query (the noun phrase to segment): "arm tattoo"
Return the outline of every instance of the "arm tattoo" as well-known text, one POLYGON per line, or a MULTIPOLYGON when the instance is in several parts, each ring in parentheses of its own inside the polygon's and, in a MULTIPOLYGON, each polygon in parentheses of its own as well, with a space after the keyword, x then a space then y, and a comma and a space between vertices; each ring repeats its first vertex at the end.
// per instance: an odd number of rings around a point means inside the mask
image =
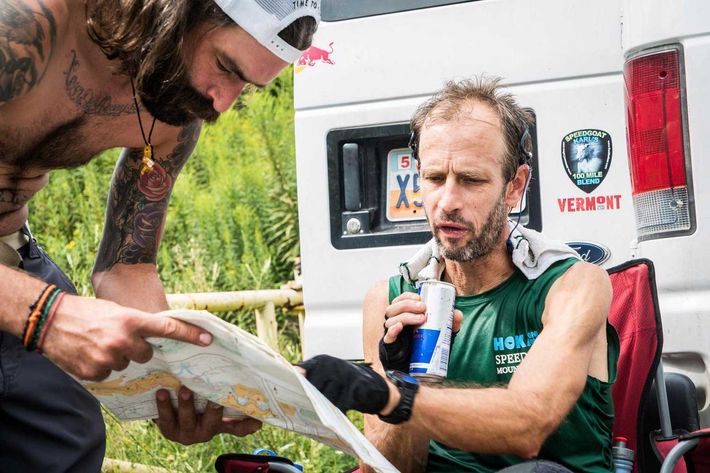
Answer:
POLYGON ((56 39, 56 23, 52 13, 41 0, 0 0, 0 105, 28 92, 42 79, 55 47, 56 39))
POLYGON ((181 130, 175 147, 169 156, 157 159, 153 169, 143 174, 140 172, 143 149, 125 149, 115 168, 108 200, 104 233, 93 272, 101 272, 109 269, 115 264, 155 263, 170 196, 175 181, 182 167, 193 150, 199 137, 201 122, 197 121, 181 130))

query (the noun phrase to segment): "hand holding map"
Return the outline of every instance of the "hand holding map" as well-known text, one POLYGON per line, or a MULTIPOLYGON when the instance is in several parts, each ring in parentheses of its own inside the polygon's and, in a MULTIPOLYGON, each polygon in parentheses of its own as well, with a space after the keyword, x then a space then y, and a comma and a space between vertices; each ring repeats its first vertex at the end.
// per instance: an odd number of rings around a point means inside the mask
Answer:
POLYGON ((121 420, 130 420, 154 418, 158 416, 155 398, 156 390, 167 389, 174 394, 181 384, 195 392, 197 409, 203 408, 207 400, 225 406, 225 417, 252 417, 266 423, 305 435, 359 458, 379 472, 393 472, 397 471, 367 440, 351 422, 316 389, 286 360, 257 338, 205 311, 174 310, 162 313, 206 329, 213 335, 213 343, 207 348, 167 339, 149 339, 154 351, 153 358, 146 364, 131 363, 125 370, 113 373, 101 383, 83 382, 84 386, 121 420))

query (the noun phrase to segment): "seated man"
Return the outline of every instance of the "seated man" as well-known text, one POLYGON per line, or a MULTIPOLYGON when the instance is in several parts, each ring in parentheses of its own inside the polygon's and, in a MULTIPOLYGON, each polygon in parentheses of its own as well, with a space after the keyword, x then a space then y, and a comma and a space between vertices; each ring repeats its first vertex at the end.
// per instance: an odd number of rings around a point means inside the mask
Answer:
POLYGON ((571 249, 508 222, 507 213, 521 201, 530 178, 530 115, 518 106, 512 96, 499 91, 497 80, 451 82, 418 109, 412 119, 412 145, 420 172, 422 198, 434 240, 404 267, 402 274, 376 284, 368 293, 364 304, 364 357, 382 377, 363 365, 354 365, 322 355, 303 364, 308 378, 342 409, 355 408, 370 414, 365 420, 366 436, 403 472, 499 471, 612 472, 611 435, 614 414, 611 394, 619 348, 618 337, 607 321, 612 289, 605 270, 579 260, 571 249), (454 332, 446 382, 413 384, 396 372, 408 372, 412 329, 425 321, 425 307, 416 293, 416 281, 434 277, 456 286, 454 332), (428 266, 414 267, 423 260, 428 266))

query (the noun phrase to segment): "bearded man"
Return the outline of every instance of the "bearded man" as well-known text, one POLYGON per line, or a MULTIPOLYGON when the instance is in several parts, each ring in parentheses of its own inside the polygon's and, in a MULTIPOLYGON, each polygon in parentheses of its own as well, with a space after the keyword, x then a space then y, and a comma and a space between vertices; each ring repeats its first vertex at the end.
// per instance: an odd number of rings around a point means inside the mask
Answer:
MULTIPOLYGON (((99 472, 105 444, 104 426, 97 401, 65 372, 84 380, 98 380, 134 361, 145 362, 153 355, 145 337, 161 336, 203 345, 210 343, 211 335, 191 325, 154 313, 169 308, 155 263, 171 191, 180 171, 197 143, 203 121, 213 121, 232 105, 246 85, 265 86, 309 46, 320 16, 317 2, 233 0, 0 0, 0 298, 0 472, 99 472), (51 169, 81 166, 102 151, 117 147, 124 148, 115 168, 108 199, 105 226, 92 277, 96 298, 80 297, 69 280, 37 244, 26 225, 29 199, 46 185, 51 169)), ((159 427, 168 438, 185 443, 203 441, 222 431, 242 436, 258 429, 258 421, 223 422, 221 407, 210 404, 203 415, 195 415, 191 393, 182 387, 179 394, 179 409, 174 411, 167 392, 158 391, 159 427)), ((55 206, 71 206, 72 202, 54 202, 55 206)))
POLYGON ((619 350, 618 337, 607 321, 612 289, 605 270, 579 260, 571 249, 508 222, 507 214, 520 203, 530 177, 530 115, 498 87, 498 79, 451 82, 418 109, 411 120, 413 150, 417 158, 423 204, 435 239, 406 264, 400 274, 373 285, 364 302, 364 354, 374 370, 323 355, 303 363, 308 379, 343 410, 354 408, 369 414, 365 419, 366 436, 400 471, 415 472, 608 472, 612 470, 611 443, 613 412, 611 393, 619 350), (413 328, 425 322, 426 307, 417 294, 415 284, 432 277, 455 285, 454 339, 451 348, 446 382, 442 384, 420 382, 408 375, 413 328))

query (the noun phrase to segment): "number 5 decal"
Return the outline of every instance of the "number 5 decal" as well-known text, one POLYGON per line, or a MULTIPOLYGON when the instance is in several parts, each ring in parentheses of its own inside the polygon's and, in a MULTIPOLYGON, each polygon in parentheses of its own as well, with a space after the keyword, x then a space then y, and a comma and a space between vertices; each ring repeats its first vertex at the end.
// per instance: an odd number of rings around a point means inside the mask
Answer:
POLYGON ((400 159, 400 164, 399 168, 402 169, 409 169, 409 168, 411 164, 411 160, 409 155, 402 155, 400 159))

